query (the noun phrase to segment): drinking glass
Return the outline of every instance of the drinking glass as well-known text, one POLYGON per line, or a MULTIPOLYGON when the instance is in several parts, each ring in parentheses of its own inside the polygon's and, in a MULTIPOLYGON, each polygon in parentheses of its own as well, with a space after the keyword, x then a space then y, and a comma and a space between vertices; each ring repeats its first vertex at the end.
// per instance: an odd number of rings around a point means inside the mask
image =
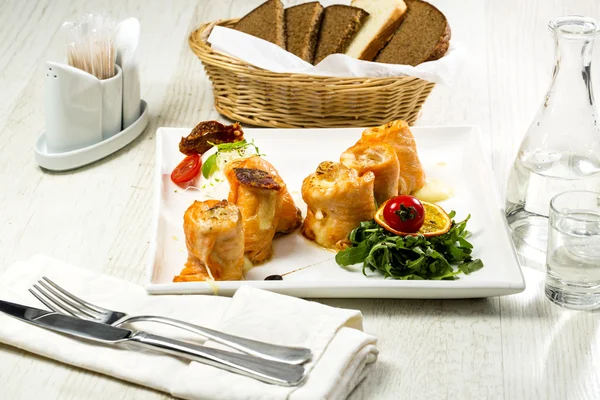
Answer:
POLYGON ((586 310, 600 308, 600 193, 588 191, 567 191, 554 196, 550 202, 549 221, 549 233, 546 260, 547 267, 546 271, 545 292, 547 297, 555 303, 566 308, 586 310))

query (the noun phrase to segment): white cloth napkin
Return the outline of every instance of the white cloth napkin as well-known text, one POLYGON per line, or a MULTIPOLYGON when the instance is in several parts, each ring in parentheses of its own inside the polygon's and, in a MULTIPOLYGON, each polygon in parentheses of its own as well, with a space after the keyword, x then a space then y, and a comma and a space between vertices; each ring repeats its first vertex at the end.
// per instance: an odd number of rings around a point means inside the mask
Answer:
MULTIPOLYGON (((311 374, 302 386, 294 388, 280 387, 211 367, 140 349, 95 345, 52 332, 17 320, 0 313, 0 342, 50 358, 169 393, 176 397, 191 399, 344 399, 367 374, 377 357, 376 338, 362 331, 362 314, 358 311, 335 308, 316 303, 243 286, 232 298, 213 296, 149 296, 143 288, 132 283, 71 266, 47 257, 35 256, 29 260, 13 264, 0 278, 0 299, 45 309, 27 290, 42 276, 46 276, 76 295, 98 305, 138 315, 145 314, 163 315, 255 339, 285 345, 309 347, 313 352, 313 360, 305 366, 311 374)), ((198 336, 179 330, 152 323, 140 323, 135 327, 149 332, 202 343, 198 336)), ((221 347, 208 341, 207 346, 221 347)))
POLYGON ((236 30, 218 26, 214 26, 208 40, 214 50, 228 54, 260 68, 279 73, 299 73, 311 75, 339 77, 368 77, 373 78, 405 76, 412 76, 435 83, 451 85, 453 77, 460 67, 463 59, 463 53, 453 40, 445 56, 438 60, 422 63, 415 67, 407 65, 378 63, 359 60, 343 54, 332 54, 321 61, 318 65, 314 66, 291 53, 272 43, 236 30))

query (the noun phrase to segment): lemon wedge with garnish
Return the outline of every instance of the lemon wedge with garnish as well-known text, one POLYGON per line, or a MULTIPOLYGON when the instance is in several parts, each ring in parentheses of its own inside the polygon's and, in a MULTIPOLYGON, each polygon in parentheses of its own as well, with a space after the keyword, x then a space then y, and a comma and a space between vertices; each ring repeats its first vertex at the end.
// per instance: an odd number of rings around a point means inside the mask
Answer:
POLYGON ((405 236, 410 235, 414 236, 421 235, 428 237, 438 236, 446 233, 450 230, 452 222, 448 214, 437 204, 424 201, 422 201, 424 212, 424 222, 418 231, 409 233, 399 231, 391 227, 386 221, 384 217, 384 209, 387 202, 383 203, 379 208, 375 214, 374 219, 378 224, 386 230, 397 235, 405 236))

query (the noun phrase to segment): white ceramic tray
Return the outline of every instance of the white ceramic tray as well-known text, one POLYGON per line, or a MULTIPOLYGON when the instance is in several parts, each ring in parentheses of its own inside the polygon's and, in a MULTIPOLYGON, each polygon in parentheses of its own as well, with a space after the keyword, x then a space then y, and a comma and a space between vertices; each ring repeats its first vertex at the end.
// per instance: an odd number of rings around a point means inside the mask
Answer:
MULTIPOLYGON (((189 133, 190 129, 160 128, 157 132, 155 191, 155 221, 151 244, 146 291, 155 294, 182 294, 193 293, 231 295, 243 284, 300 297, 433 298, 466 298, 495 296, 517 293, 524 290, 525 285, 494 185, 495 179, 482 149, 478 129, 474 127, 414 127, 413 131, 422 163, 428 177, 441 179, 452 185, 454 196, 440 203, 447 211, 456 210, 458 221, 470 213, 472 217, 467 227, 473 233, 474 257, 482 259, 485 265, 483 269, 454 281, 405 281, 385 279, 378 275, 365 278, 358 265, 350 270, 339 267, 334 260, 334 253, 320 248, 297 232, 274 239, 274 258, 266 264, 254 268, 247 273, 244 281, 217 282, 215 287, 204 282, 173 283, 171 278, 179 273, 187 257, 182 223, 184 211, 196 199, 200 200, 206 198, 201 192, 180 189, 170 181, 169 174, 184 156, 178 151, 178 140, 189 133), (294 270, 280 281, 264 281, 265 277, 274 274, 283 274, 294 270)), ((307 208, 300 195, 301 182, 324 160, 339 160, 339 155, 360 137, 362 129, 351 128, 347 129, 244 129, 246 139, 253 139, 267 159, 277 168, 304 216, 307 208)))
POLYGON ((35 157, 37 164, 46 169, 54 171, 67 171, 87 165, 103 158, 119 150, 127 145, 137 138, 144 130, 148 124, 149 119, 147 103, 142 99, 140 106, 141 110, 140 115, 134 123, 122 131, 107 139, 87 147, 71 151, 59 153, 52 153, 48 151, 46 140, 46 133, 44 132, 38 137, 35 147, 35 157))

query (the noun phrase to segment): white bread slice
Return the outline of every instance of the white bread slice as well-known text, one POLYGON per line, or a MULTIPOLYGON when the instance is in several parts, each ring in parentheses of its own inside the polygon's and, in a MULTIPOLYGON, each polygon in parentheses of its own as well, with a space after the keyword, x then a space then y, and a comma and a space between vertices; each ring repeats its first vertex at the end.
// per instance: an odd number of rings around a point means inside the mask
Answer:
POLYGON ((369 16, 364 24, 347 49, 345 54, 355 58, 368 61, 372 61, 389 40, 398 28, 407 9, 407 7, 403 0, 352 0, 351 5, 362 9, 369 13, 369 16))

